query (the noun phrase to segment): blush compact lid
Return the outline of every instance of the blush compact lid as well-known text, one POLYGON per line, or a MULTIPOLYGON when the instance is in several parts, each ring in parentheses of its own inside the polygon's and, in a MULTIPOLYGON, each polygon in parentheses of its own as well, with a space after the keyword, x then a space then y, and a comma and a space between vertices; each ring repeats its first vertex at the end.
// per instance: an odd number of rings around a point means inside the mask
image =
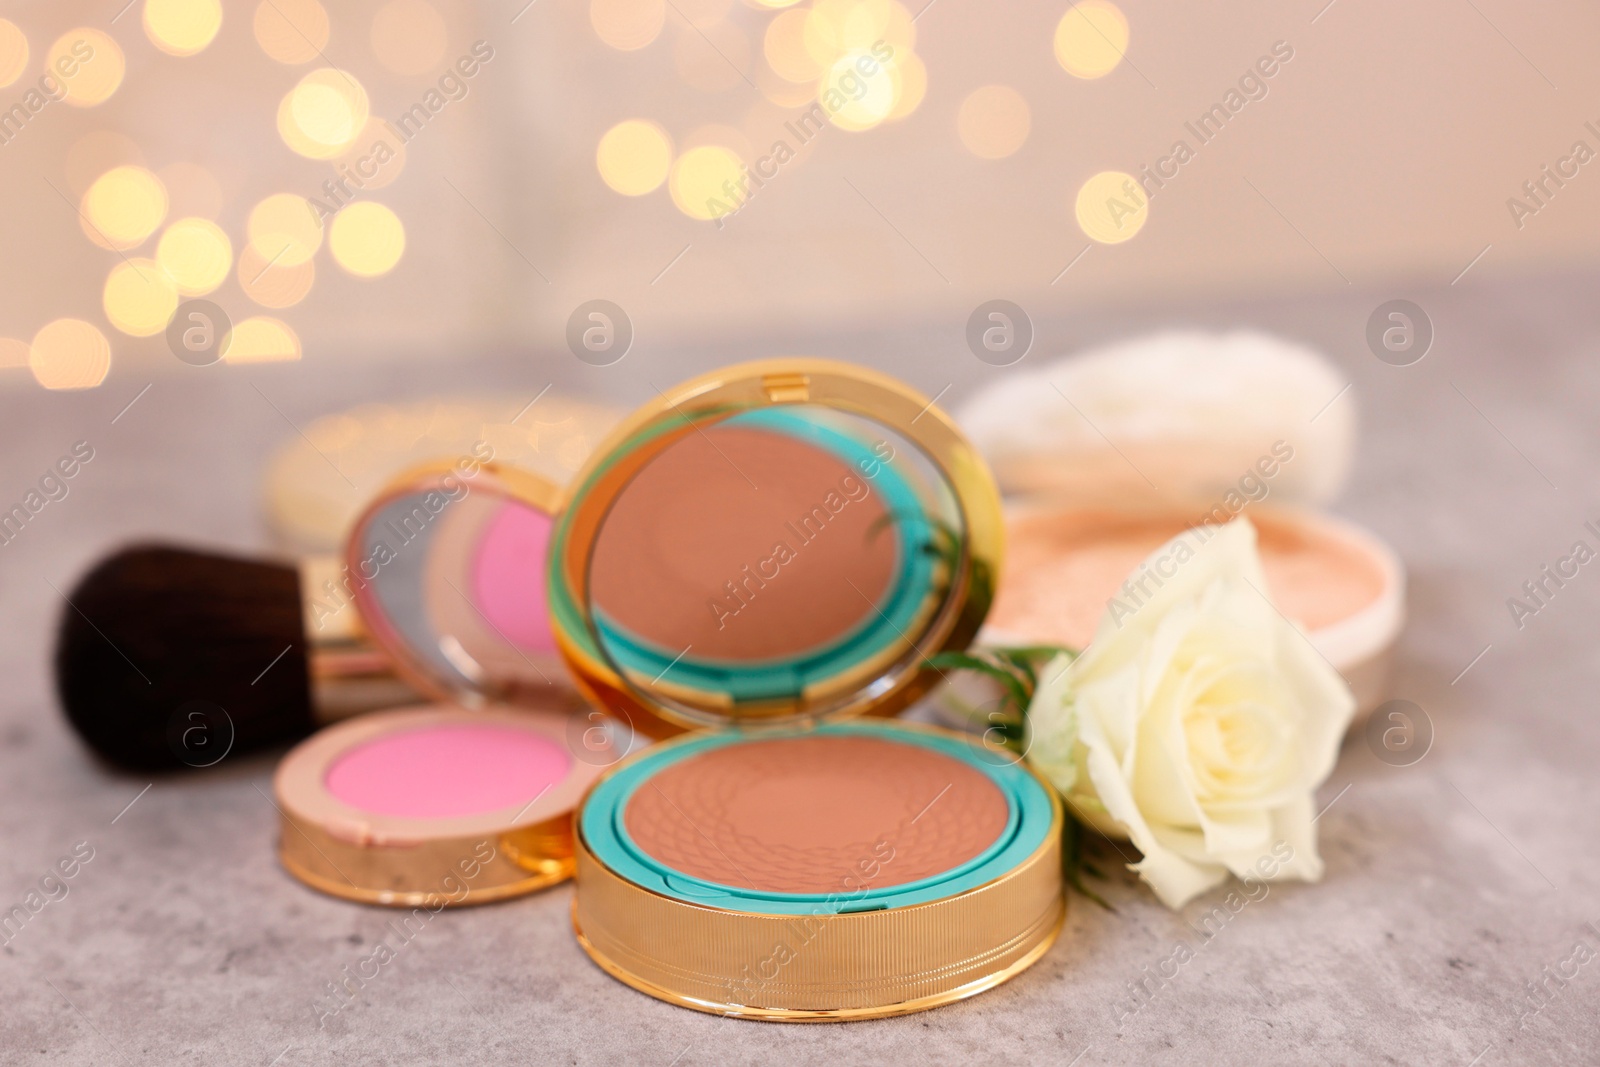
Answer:
POLYGON ((275 778, 282 864, 298 879, 325 893, 366 903, 434 909, 515 897, 565 879, 574 871, 572 813, 589 784, 625 750, 598 711, 583 712, 554 647, 544 588, 544 560, 560 493, 553 484, 528 472, 467 458, 423 466, 397 479, 358 517, 347 544, 343 581, 371 635, 408 682, 439 701, 431 706, 368 713, 319 731, 288 753, 275 778))
POLYGON ((547 606, 544 559, 561 492, 554 483, 528 471, 465 459, 422 466, 398 478, 358 516, 347 542, 344 579, 370 633, 407 681, 432 697, 466 706, 540 703, 572 687, 556 653, 547 606))
POLYGON ((555 640, 582 688, 599 704, 630 717, 635 710, 679 727, 801 723, 902 709, 929 687, 926 657, 970 642, 992 601, 1002 539, 998 494, 979 454, 932 401, 892 378, 848 363, 791 358, 740 365, 680 384, 624 421, 581 472, 551 534, 547 585, 555 640))

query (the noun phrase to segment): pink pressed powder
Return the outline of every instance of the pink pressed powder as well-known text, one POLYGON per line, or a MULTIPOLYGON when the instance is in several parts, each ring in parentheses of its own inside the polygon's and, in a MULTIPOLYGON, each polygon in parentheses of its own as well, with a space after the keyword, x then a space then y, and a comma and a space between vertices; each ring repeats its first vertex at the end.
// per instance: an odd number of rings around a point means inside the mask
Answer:
POLYGON ((329 767, 323 784, 332 797, 363 812, 414 819, 444 819, 497 811, 530 802, 567 776, 571 758, 557 743, 542 734, 499 725, 462 724, 432 726, 379 736, 342 753, 329 767))
POLYGON ((829 893, 855 887, 868 860, 874 888, 901 885, 946 872, 979 854, 999 838, 1009 819, 1009 802, 985 773, 932 749, 865 736, 824 734, 723 745, 672 764, 640 785, 625 807, 625 827, 637 846, 668 867, 708 881, 766 892, 829 893))
POLYGON ((554 652, 555 646, 546 609, 545 555, 552 524, 551 517, 526 506, 510 504, 503 506, 486 529, 474 557, 472 579, 474 597, 479 610, 506 639, 528 652, 554 652))

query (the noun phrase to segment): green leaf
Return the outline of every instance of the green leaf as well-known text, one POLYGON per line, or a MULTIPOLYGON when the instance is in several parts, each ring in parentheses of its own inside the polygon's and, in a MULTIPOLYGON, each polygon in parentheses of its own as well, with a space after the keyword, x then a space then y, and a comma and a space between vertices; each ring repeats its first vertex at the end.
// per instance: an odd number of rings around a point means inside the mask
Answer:
POLYGON ((946 651, 924 660, 928 666, 942 671, 947 668, 972 670, 989 676, 1001 682, 1018 708, 1019 715, 1026 706, 1030 695, 1014 672, 969 653, 952 651, 946 651))
POLYGON ((1083 861, 1082 853, 1084 828, 1069 814, 1064 820, 1063 833, 1063 875, 1066 882, 1076 891, 1108 911, 1116 914, 1116 908, 1097 893, 1086 887, 1081 880, 1079 871, 1092 870, 1083 861))
POLYGON ((1042 646, 1020 646, 997 649, 1011 655, 1040 661, 1041 665, 1059 655, 1064 655, 1071 659, 1075 659, 1080 654, 1076 650, 1062 646, 1040 645, 1042 646))
POLYGON ((1037 674, 1033 665, 1026 656, 1017 655, 1012 649, 996 649, 991 652, 995 658, 1021 675, 1025 680, 1030 699, 1037 688, 1037 674))

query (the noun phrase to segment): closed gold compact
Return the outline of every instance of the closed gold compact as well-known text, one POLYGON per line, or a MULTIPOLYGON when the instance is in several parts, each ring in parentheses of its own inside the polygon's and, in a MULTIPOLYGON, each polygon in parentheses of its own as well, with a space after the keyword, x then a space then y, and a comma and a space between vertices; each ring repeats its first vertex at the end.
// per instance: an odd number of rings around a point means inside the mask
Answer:
POLYGON ((582 471, 551 535, 548 587, 556 641, 579 684, 597 705, 679 736, 626 758, 598 779, 578 812, 573 920, 581 946, 607 973, 656 998, 697 1010, 774 1021, 856 1020, 922 1010, 979 993, 1019 973, 1046 952, 1061 928, 1060 801, 1032 771, 963 734, 885 720, 938 681, 926 657, 969 642, 992 602, 1002 543, 998 495, 982 460, 943 413, 905 384, 864 368, 825 360, 787 359, 741 365, 681 384, 627 419, 582 471))
POLYGON ((289 873, 322 892, 365 903, 430 908, 487 902, 527 893, 566 879, 573 872, 572 814, 581 795, 626 746, 575 693, 555 651, 544 594, 544 561, 559 494, 551 484, 526 472, 465 460, 429 465, 400 477, 359 516, 347 546, 342 581, 365 627, 405 679, 436 703, 370 713, 322 730, 289 752, 273 783, 281 816, 280 859, 289 873))

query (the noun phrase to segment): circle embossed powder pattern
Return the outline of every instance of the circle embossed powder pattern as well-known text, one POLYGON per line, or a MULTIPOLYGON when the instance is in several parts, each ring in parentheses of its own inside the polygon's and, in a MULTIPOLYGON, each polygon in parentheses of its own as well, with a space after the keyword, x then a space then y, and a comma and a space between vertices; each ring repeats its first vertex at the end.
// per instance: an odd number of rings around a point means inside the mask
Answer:
POLYGON ((763 892, 824 894, 903 885, 943 873, 979 855, 997 840, 1007 824, 1010 803, 986 774, 946 755, 913 745, 862 736, 800 736, 722 746, 675 763, 641 784, 625 806, 625 829, 640 849, 672 869, 706 881, 763 892))

